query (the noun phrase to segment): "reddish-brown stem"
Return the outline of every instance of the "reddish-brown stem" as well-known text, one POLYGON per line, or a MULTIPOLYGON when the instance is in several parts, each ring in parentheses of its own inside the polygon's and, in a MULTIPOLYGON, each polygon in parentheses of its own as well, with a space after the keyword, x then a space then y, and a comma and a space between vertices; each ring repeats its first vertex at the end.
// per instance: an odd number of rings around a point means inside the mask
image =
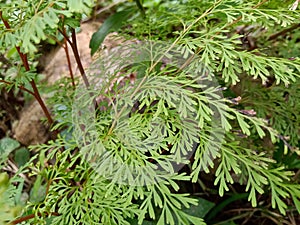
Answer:
MULTIPOLYGON (((52 125, 54 121, 53 120, 44 102, 41 97, 34 80, 31 80, 30 83, 32 87, 33 91, 33 95, 38 102, 47 118, 49 124, 52 125)), ((27 54, 22 53, 19 46, 16 46, 16 48, 21 59, 24 67, 26 71, 30 71, 30 67, 28 61, 27 54)), ((9 29, 11 28, 7 20, 4 19, 2 15, 2 11, 0 11, 0 17, 4 24, 7 29, 9 29)))
POLYGON ((52 125, 54 122, 51 116, 49 111, 46 106, 42 98, 41 97, 36 85, 36 84, 33 79, 32 81, 31 79, 30 83, 32 87, 35 94, 36 95, 34 95, 36 99, 40 105, 43 111, 47 118, 49 124, 52 125))
POLYGON ((57 30, 63 35, 65 40, 70 44, 71 47, 72 45, 72 43, 69 39, 69 38, 66 33, 65 33, 60 29, 57 30))
MULTIPOLYGON (((30 90, 21 85, 19 85, 18 88, 29 93, 30 94, 34 96, 34 93, 30 90)), ((0 80, 0 82, 4 83, 8 85, 12 85, 13 83, 3 80, 0 80)))
POLYGON ((14 224, 18 224, 24 221, 26 221, 35 217, 35 214, 32 214, 25 216, 17 219, 9 223, 13 225, 14 224))
POLYGON ((271 35, 269 36, 268 41, 274 40, 275 39, 279 37, 279 36, 283 36, 290 32, 291 32, 296 29, 300 27, 300 23, 296 24, 294 24, 294 25, 279 32, 271 35))
POLYGON ((4 19, 2 15, 2 11, 0 11, 0 17, 4 24, 7 29, 10 29, 10 26, 7 20, 4 19))
MULTIPOLYGON (((34 214, 32 214, 22 217, 10 222, 9 224, 14 225, 18 224, 33 218, 37 215, 34 214)), ((51 215, 58 216, 61 214, 57 213, 53 212, 55 213, 51 213, 51 215)), ((41 216, 40 212, 39 214, 38 212, 38 216, 41 216)))
POLYGON ((67 37, 65 28, 63 31, 64 35, 65 33, 64 38, 64 42, 63 47, 65 51, 67 61, 68 65, 68 67, 70 75, 72 81, 72 85, 75 90, 76 85, 75 87, 75 82, 72 68, 71 64, 70 57, 68 49, 67 40, 69 38, 65 38, 67 37))
POLYGON ((80 56, 78 50, 76 37, 76 33, 74 28, 72 28, 72 45, 71 45, 74 55, 76 61, 81 75, 86 86, 88 88, 90 85, 88 80, 84 69, 81 62, 80 56))
POLYGON ((72 41, 70 41, 68 36, 60 29, 59 28, 59 32, 63 35, 65 39, 69 44, 71 47, 74 54, 75 59, 78 66, 79 70, 84 82, 86 87, 88 88, 90 85, 88 80, 84 69, 82 65, 80 57, 77 46, 76 34, 75 29, 72 28, 72 41))
MULTIPOLYGON (((68 42, 72 49, 76 62, 78 66, 79 70, 84 82, 87 89, 90 87, 89 81, 88 80, 84 69, 81 62, 80 56, 78 50, 76 37, 76 33, 74 28, 72 28, 72 41, 70 41, 67 35, 62 30, 58 29, 60 33, 64 36, 65 40, 68 42)), ((93 100, 94 104, 96 110, 98 108, 98 104, 95 99, 93 100)), ((91 96, 93 99, 92 93, 91 96)))

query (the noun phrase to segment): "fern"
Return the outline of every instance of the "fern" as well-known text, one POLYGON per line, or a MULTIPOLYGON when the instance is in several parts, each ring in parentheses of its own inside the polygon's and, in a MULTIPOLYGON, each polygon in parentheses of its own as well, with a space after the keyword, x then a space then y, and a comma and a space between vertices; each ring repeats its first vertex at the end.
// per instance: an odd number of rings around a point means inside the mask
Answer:
MULTIPOLYGON (((11 25, 11 30, 1 29, 0 38, 0 43, 2 47, 20 46, 23 53, 32 53, 37 51, 36 44, 39 44, 41 40, 45 40, 52 32, 60 26, 61 16, 67 17, 69 18, 76 14, 81 13, 89 14, 93 5, 94 1, 89 0, 75 1, 71 0, 65 1, 45 1, 41 2, 36 0, 30 2, 30 7, 28 7, 27 3, 20 1, 14 1, 1 4, 1 10, 11 25)), ((3 24, 1 24, 2 28, 3 24)))
MULTIPOLYGON (((271 194, 271 206, 284 215, 288 208, 286 199, 291 198, 300 213, 299 185, 291 179, 293 174, 290 170, 276 163, 265 145, 259 145, 267 138, 274 147, 279 140, 289 141, 281 135, 291 136, 293 146, 299 143, 297 126, 289 129, 288 123, 284 123, 285 118, 293 118, 298 124, 298 116, 293 117, 292 109, 285 110, 285 106, 297 106, 296 99, 282 99, 282 93, 288 86, 291 93, 296 93, 300 68, 299 59, 291 60, 269 51, 264 44, 251 51, 244 48, 242 41, 245 35, 239 32, 238 26, 252 24, 274 31, 297 21, 300 13, 283 8, 267 8, 265 2, 234 0, 200 1, 190 0, 173 3, 163 2, 145 10, 145 18, 136 14, 132 16, 130 25, 119 32, 126 38, 135 38, 99 56, 87 72, 89 85, 79 83, 74 91, 66 81, 55 90, 56 94, 49 100, 57 121, 53 128, 59 133, 57 138, 45 144, 31 147, 35 155, 27 165, 35 179, 32 189, 34 198, 27 202, 25 212, 33 212, 36 216, 27 221, 31 224, 129 224, 133 220, 140 224, 149 219, 159 224, 205 224, 203 219, 190 215, 182 210, 198 204, 197 200, 184 193, 180 193, 180 182, 197 182, 202 172, 211 173, 221 196, 230 190, 230 185, 240 181, 244 186, 253 207, 258 206, 258 195, 271 194), (185 165, 191 168, 189 175, 181 170, 185 165), (272 88, 267 89, 266 84, 273 81, 272 88), (250 83, 248 88, 244 88, 246 83, 250 83)), ((37 44, 65 26, 63 17, 76 20, 91 12, 94 0, 62 0, 58 1, 30 1, 30 7, 26 7, 23 1, 7 1, 1 7, 3 21, 0 26, 4 29, 7 20, 12 28, 0 30, 0 45, 3 50, 15 46, 22 48, 20 53, 35 53, 37 44)), ((34 64, 31 69, 15 68, 16 77, 5 77, 5 83, 9 82, 10 87, 25 85, 34 78, 34 64)), ((260 38, 268 41, 267 32, 260 32, 260 38)), ((125 2, 122 7, 132 7, 132 3, 125 2)))

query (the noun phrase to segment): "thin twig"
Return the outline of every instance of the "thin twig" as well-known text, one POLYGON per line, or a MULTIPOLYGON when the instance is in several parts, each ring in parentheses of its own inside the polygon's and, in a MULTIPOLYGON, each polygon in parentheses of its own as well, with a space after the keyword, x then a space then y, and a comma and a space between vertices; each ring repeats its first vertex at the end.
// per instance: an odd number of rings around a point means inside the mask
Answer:
MULTIPOLYGON (((27 92, 32 95, 35 96, 35 94, 30 90, 21 85, 17 86, 17 87, 22 90, 27 92)), ((0 82, 3 83, 7 84, 8 85, 13 85, 13 83, 0 79, 0 82)))
POLYGON ((84 69, 82 64, 78 50, 76 36, 76 32, 74 28, 72 28, 72 45, 71 45, 74 55, 76 61, 81 75, 86 86, 88 89, 90 86, 89 82, 88 80, 84 69))
MULTIPOLYGON (((66 36, 68 35, 64 36, 64 42, 63 47, 65 51, 67 61, 68 65, 68 67, 70 75, 72 82, 73 89, 75 89, 76 85, 75 84, 74 76, 71 64, 70 57, 68 49, 67 41, 68 37, 66 40, 66 36)), ((66 34, 66 29, 64 28, 63 32, 66 34)))
MULTIPOLYGON (((8 165, 3 168, 3 169, 12 173, 15 174, 17 173, 19 169, 18 168, 9 158, 7 161, 7 163, 8 165)), ((27 178, 25 174, 21 173, 19 174, 18 175, 23 178, 26 183, 29 184, 31 183, 29 179, 27 178)))
POLYGON ((91 86, 90 85, 88 80, 84 69, 81 62, 80 56, 78 50, 76 37, 76 33, 75 29, 72 29, 72 41, 68 39, 70 38, 60 29, 58 29, 60 33, 64 36, 65 40, 68 42, 71 47, 74 54, 75 59, 79 69, 81 75, 86 86, 87 87, 91 86))
MULTIPOLYGON (((30 219, 32 219, 37 215, 33 214, 29 214, 31 215, 24 216, 19 218, 15 220, 10 222, 9 224, 14 225, 21 223, 30 219)), ((51 213, 48 215, 58 216, 61 214, 54 212, 52 213, 51 213)), ((42 216, 42 214, 40 213, 38 213, 38 216, 42 216)))
MULTIPOLYGON (((76 32, 74 28, 72 28, 72 42, 69 38, 63 31, 59 29, 59 32, 64 36, 66 40, 69 44, 70 45, 74 55, 79 70, 82 78, 84 82, 87 89, 89 89, 90 85, 84 69, 82 64, 78 50, 77 42, 76 37, 76 32)), ((93 101, 95 109, 99 108, 98 107, 98 104, 94 98, 93 100, 93 101)), ((91 97, 93 98, 92 94, 91 92, 91 97)))
POLYGON ((59 27, 58 30, 60 33, 61 34, 63 35, 65 40, 70 44, 71 47, 73 43, 69 40, 69 37, 65 34, 67 33, 63 32, 63 29, 62 31, 59 27))
POLYGON ((280 36, 283 36, 290 32, 291 32, 296 29, 300 27, 300 23, 296 24, 294 24, 294 25, 279 32, 271 35, 270 37, 269 35, 268 41, 270 41, 276 39, 280 36))

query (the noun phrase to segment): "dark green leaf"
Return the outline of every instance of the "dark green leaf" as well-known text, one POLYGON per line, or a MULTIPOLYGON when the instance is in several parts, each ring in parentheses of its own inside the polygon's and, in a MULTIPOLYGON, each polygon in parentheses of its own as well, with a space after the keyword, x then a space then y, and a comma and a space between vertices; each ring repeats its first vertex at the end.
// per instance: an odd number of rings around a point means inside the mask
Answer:
POLYGON ((64 20, 64 24, 70 26, 70 27, 75 29, 76 28, 80 27, 80 21, 77 19, 71 18, 67 18, 64 20))
POLYGON ((240 194, 235 194, 227 199, 220 203, 212 209, 208 215, 207 215, 206 219, 209 220, 215 219, 219 212, 223 210, 226 206, 235 201, 247 198, 250 195, 247 193, 242 193, 240 194))
POLYGON ((38 203, 43 201, 45 199, 46 193, 46 185, 44 185, 42 184, 42 180, 41 176, 38 176, 33 186, 33 187, 30 192, 30 201, 34 203, 38 203))
POLYGON ((23 147, 19 149, 15 152, 15 154, 14 159, 18 166, 19 167, 23 166, 29 159, 30 158, 30 154, 28 150, 24 147, 23 147))
MULTIPOLYGON (((152 221, 144 220, 142 224, 143 225, 155 225, 158 223, 156 221, 152 221)), ((136 219, 129 219, 128 222, 130 222, 131 225, 138 225, 138 220, 136 219)))
POLYGON ((183 210, 185 212, 189 214, 190 215, 197 217, 204 218, 205 216, 215 205, 214 203, 209 201, 202 198, 197 198, 198 201, 198 205, 191 205, 190 208, 187 208, 183 210))
POLYGON ((137 6, 141 12, 144 17, 145 15, 145 11, 143 6, 140 0, 135 0, 137 6))
POLYGON ((116 13, 112 15, 107 19, 105 21, 101 26, 98 31, 93 34, 91 39, 89 47, 91 48, 91 55, 93 55, 98 49, 101 44, 104 40, 107 35, 111 32, 118 30, 128 18, 130 14, 133 11, 129 10, 125 10, 116 13))

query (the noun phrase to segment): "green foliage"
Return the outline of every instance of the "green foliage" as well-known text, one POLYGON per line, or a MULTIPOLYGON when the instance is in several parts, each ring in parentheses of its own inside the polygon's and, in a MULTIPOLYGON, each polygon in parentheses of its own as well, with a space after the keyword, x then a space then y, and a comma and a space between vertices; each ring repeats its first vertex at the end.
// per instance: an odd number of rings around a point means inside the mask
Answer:
MULTIPOLYGON (((90 43, 93 55, 108 33, 117 30, 126 38, 136 40, 113 50, 107 55, 100 55, 88 72, 91 86, 87 89, 76 82, 76 91, 66 79, 53 87, 55 93, 48 101, 52 107, 57 123, 51 128, 59 135, 46 144, 30 147, 34 156, 27 163, 28 152, 23 149, 16 152, 15 159, 19 166, 28 164, 14 176, 16 187, 12 185, 8 200, 12 201, 11 195, 21 197, 24 181, 17 177, 22 173, 29 174, 35 178, 22 216, 33 213, 34 217, 25 222, 31 224, 130 224, 130 220, 142 224, 205 224, 203 218, 212 204, 199 199, 193 198, 181 191, 180 182, 196 182, 203 172, 210 173, 221 197, 230 191, 231 186, 239 182, 246 192, 240 196, 247 197, 254 208, 265 203, 259 201, 258 195, 270 195, 271 206, 285 216, 288 207, 293 207, 300 213, 300 187, 291 169, 299 168, 299 94, 299 80, 300 64, 298 58, 288 59, 280 47, 274 52, 268 45, 275 45, 268 36, 299 20, 299 12, 288 10, 288 5, 280 6, 275 4, 270 7, 256 1, 230 0, 206 1, 189 0, 185 1, 162 1, 142 6, 140 1, 136 1, 145 14, 133 13, 132 3, 123 3, 124 10, 109 17, 94 35, 90 43), (263 41, 252 49, 245 48, 245 39, 249 36, 240 32, 240 27, 253 25, 268 31, 256 35, 263 41), (187 173, 180 169, 184 166, 190 166, 191 170, 187 173), (197 214, 187 209, 196 207, 197 214), (288 204, 287 199, 292 199, 294 204, 288 204), (264 140, 269 140, 270 146, 264 144, 264 140), (208 210, 200 211, 201 205, 208 210), (133 83, 130 79, 131 75, 135 76, 133 83), (289 159, 280 157, 293 156, 289 159)), ((0 25, 0 46, 3 51, 20 46, 21 56, 25 53, 33 54, 41 40, 54 36, 64 28, 75 28, 83 15, 90 13, 94 0, 27 1, 6 1, 0 4, 3 19, 0 25), (10 22, 10 30, 4 22, 10 22)), ((25 85, 35 77, 33 63, 31 69, 15 68, 17 76, 12 78, 6 77, 4 81, 9 82, 10 88, 25 85)), ((6 157, 20 145, 11 139, 1 139, 0 149, 6 157)), ((19 200, 13 203, 12 208, 19 204, 19 200)), ((3 175, 6 189, 7 176, 3 175)))
POLYGON ((6 160, 8 156, 13 150, 17 149, 20 145, 20 143, 13 139, 7 137, 0 139, 0 156, 1 154, 0 161, 1 165, 2 163, 2 162, 6 160))
POLYGON ((269 87, 264 87, 260 84, 255 82, 249 82, 249 79, 244 78, 242 82, 241 81, 241 86, 244 90, 242 96, 242 103, 253 108, 257 113, 258 116, 262 118, 268 118, 271 125, 284 137, 288 139, 290 144, 295 147, 298 145, 299 139, 299 129, 300 123, 299 116, 298 112, 300 111, 299 105, 297 101, 299 94, 299 79, 289 85, 273 85, 269 87))
POLYGON ((21 207, 19 196, 20 198, 20 191, 23 189, 17 189, 10 183, 12 182, 21 181, 21 179, 15 179, 9 180, 9 177, 7 173, 0 173, 0 208, 1 206, 0 215, 0 224, 6 224, 11 221, 18 216, 19 216, 22 210, 22 205, 21 207))
POLYGON ((23 53, 32 53, 37 51, 36 45, 40 43, 41 40, 45 40, 48 36, 53 34, 57 28, 59 28, 62 16, 65 17, 70 18, 78 14, 89 14, 94 3, 94 0, 84 0, 76 1, 78 0, 44 1, 42 2, 37 0, 33 0, 28 3, 24 1, 5 1, 0 3, 2 13, 10 25, 11 29, 5 29, 3 23, 0 23, 1 30, 0 37, 0 44, 1 48, 9 48, 12 46, 20 46, 23 53))
POLYGON ((90 43, 91 53, 92 55, 97 51, 107 35, 112 32, 117 30, 120 29, 128 17, 130 16, 131 12, 131 11, 126 10, 128 11, 121 11, 116 13, 112 15, 108 18, 105 21, 101 26, 98 31, 94 33, 91 39, 90 43))
POLYGON ((17 150, 16 151, 14 155, 14 159, 18 167, 20 167, 24 165, 28 162, 30 158, 30 154, 27 148, 23 147, 17 150))

